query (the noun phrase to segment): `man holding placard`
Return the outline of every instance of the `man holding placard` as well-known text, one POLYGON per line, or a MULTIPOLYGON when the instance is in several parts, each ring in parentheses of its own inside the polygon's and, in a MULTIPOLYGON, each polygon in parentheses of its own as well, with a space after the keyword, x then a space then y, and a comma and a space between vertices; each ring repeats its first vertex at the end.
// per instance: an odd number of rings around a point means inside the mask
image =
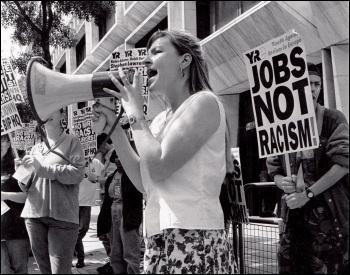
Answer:
POLYGON ((279 249, 278 253, 279 273, 302 274, 320 273, 325 274, 348 273, 348 222, 349 210, 348 187, 349 128, 345 116, 339 111, 325 108, 317 103, 321 85, 321 75, 317 67, 306 62, 306 53, 303 40, 293 29, 284 34, 248 51, 244 55, 251 91, 259 148, 259 158, 267 157, 268 172, 278 187, 284 191, 281 208, 283 222, 279 249))
POLYGON ((345 117, 340 111, 325 108, 317 103, 321 87, 321 75, 318 69, 314 64, 308 63, 309 77, 316 114, 316 119, 320 140, 319 148, 301 151, 290 154, 290 161, 292 168, 292 176, 286 176, 285 162, 281 156, 268 157, 267 162, 268 171, 278 187, 284 191, 282 212, 283 224, 278 255, 279 273, 302 274, 331 274, 348 273, 348 237, 349 225, 348 220, 349 214, 348 183, 349 127, 345 117))

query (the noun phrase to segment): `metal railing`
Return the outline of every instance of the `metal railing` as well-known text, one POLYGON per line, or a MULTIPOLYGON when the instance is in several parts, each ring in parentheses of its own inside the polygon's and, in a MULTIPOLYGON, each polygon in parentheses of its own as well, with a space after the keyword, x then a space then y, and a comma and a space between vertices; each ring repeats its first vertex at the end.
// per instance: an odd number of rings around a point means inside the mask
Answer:
MULTIPOLYGON (((277 252, 279 243, 279 226, 282 220, 283 219, 271 217, 265 218, 254 216, 249 216, 249 224, 236 223, 230 224, 230 237, 231 237, 239 270, 241 274, 278 274, 277 252)), ((273 183, 270 182, 266 183, 254 183, 245 185, 245 191, 249 190, 249 188, 276 188, 273 183)))

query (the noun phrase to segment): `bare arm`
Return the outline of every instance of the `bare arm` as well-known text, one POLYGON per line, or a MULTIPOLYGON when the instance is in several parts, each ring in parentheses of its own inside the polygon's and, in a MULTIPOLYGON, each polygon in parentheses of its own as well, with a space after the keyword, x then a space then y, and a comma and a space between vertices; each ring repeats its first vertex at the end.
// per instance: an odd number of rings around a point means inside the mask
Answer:
POLYGON ((152 135, 146 121, 141 121, 132 125, 133 135, 138 152, 140 156, 145 162, 148 168, 151 178, 158 181, 168 177, 173 173, 179 169, 190 159, 197 153, 200 148, 215 132, 218 128, 220 120, 220 115, 218 103, 212 96, 204 94, 199 96, 188 105, 185 110, 174 122, 170 127, 167 133, 161 143, 152 135))
MULTIPOLYGON (((316 196, 320 194, 330 188, 340 180, 344 176, 348 173, 348 167, 343 167, 337 164, 335 164, 316 182, 309 188, 314 194, 316 196)), ((310 199, 306 196, 306 191, 299 193, 293 193, 285 197, 286 201, 288 207, 292 209, 299 208, 305 205, 310 199)))
POLYGON ((343 167, 337 164, 336 164, 332 166, 330 170, 323 175, 318 181, 309 188, 314 194, 316 196, 320 194, 331 187, 336 183, 350 171, 347 167, 343 167))
POLYGON ((25 202, 28 195, 26 193, 20 192, 5 192, 1 191, 1 200, 10 200, 17 203, 23 203, 25 202))
MULTIPOLYGON (((140 157, 145 162, 149 170, 150 177, 157 181, 168 177, 184 165, 215 132, 219 126, 220 118, 219 106, 215 98, 209 95, 200 96, 189 105, 184 113, 178 117, 176 121, 171 126, 167 134, 161 143, 152 134, 146 121, 139 121, 132 126, 134 140, 138 151, 139 156, 134 151, 119 124, 111 136, 116 151, 130 179, 139 191, 142 187, 142 182, 140 170, 140 157)), ((107 117, 107 123, 111 126, 115 120, 115 116, 113 112, 102 106, 95 107, 96 112, 103 112, 107 117)))

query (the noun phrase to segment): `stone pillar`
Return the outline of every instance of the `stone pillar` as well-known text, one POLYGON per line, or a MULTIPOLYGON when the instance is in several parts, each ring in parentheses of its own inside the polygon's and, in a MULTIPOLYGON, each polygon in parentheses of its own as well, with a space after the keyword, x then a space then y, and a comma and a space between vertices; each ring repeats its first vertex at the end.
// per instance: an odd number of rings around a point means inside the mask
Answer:
POLYGON ((76 56, 76 47, 72 47, 72 48, 66 50, 66 70, 67 74, 73 74, 77 67, 76 56))
MULTIPOLYGON (((77 68, 76 57, 76 49, 77 48, 73 47, 69 49, 66 49, 66 73, 70 75, 72 75, 76 69, 77 68)), ((72 110, 72 104, 71 104, 69 105, 68 106, 68 128, 70 129, 70 133, 72 133, 73 129, 72 128, 73 123, 72 110)), ((78 103, 73 103, 76 104, 78 103)))
POLYGON ((196 36, 197 35, 196 16, 196 1, 168 1, 168 29, 174 29, 187 30, 192 34, 196 36))
POLYGON ((92 54, 93 49, 95 48, 99 41, 99 31, 97 25, 93 22, 89 22, 85 21, 85 28, 86 46, 86 54, 87 56, 92 54))
POLYGON ((333 68, 332 63, 331 54, 330 50, 324 49, 323 49, 321 53, 322 55, 322 70, 323 74, 322 77, 323 85, 324 99, 324 103, 325 107, 333 109, 336 109, 335 97, 333 72, 333 68))
POLYGON ((196 1, 184 1, 184 29, 188 31, 195 36, 197 36, 197 28, 196 9, 196 1))
POLYGON ((115 21, 117 24, 118 25, 123 25, 124 23, 124 6, 123 2, 125 1, 116 1, 115 14, 115 21))
POLYGON ((343 112, 349 122, 349 44, 331 46, 331 52, 333 68, 334 82, 335 95, 336 109, 337 109, 343 112))

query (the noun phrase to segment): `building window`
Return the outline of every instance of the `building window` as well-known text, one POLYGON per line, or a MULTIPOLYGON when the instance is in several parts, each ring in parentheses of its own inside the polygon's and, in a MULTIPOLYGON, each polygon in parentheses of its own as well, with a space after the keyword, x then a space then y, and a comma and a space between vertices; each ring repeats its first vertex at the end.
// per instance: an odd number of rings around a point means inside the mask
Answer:
POLYGON ((221 28, 230 22, 234 19, 241 15, 249 9, 261 1, 196 1, 197 32, 198 38, 203 39, 221 28))
POLYGON ((85 108, 83 107, 87 107, 87 102, 78 102, 77 104, 77 108, 80 109, 85 108))
POLYGON ((59 70, 61 74, 62 73, 66 73, 66 62, 64 62, 62 66, 61 66, 59 70))
POLYGON ((203 39, 211 34, 210 27, 210 20, 207 19, 210 18, 210 1, 196 1, 196 9, 197 17, 196 15, 197 25, 197 36, 199 39, 203 39))
POLYGON ((104 37, 107 32, 107 19, 105 18, 101 20, 100 21, 98 25, 99 35, 99 41, 101 41, 103 37, 104 37))
POLYGON ((76 47, 76 58, 77 68, 82 63, 86 56, 86 46, 85 35, 84 35, 79 42, 76 47))
POLYGON ((166 16, 161 22, 150 31, 141 39, 135 44, 135 48, 142 48, 147 46, 147 43, 149 39, 153 33, 159 30, 166 30, 168 27, 168 19, 166 16))
POLYGON ((251 8, 255 5, 261 1, 240 1, 241 5, 241 13, 243 13, 250 9, 251 8))

